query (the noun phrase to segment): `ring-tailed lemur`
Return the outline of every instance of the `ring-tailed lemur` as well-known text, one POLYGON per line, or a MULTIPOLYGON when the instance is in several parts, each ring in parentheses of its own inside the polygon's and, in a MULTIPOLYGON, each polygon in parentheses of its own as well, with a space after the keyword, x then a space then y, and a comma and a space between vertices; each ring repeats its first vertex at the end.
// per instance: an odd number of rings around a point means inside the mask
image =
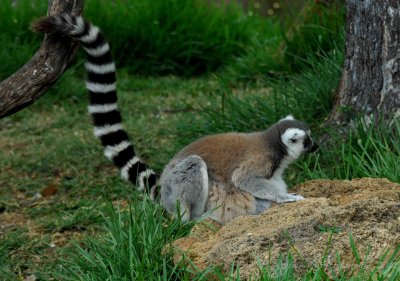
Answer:
MULTIPOLYGON (((302 200, 302 196, 287 193, 287 187, 282 177, 284 171, 289 164, 306 152, 313 152, 318 146, 311 140, 309 127, 304 123, 295 119, 289 115, 263 132, 247 133, 232 133, 208 136, 192 143, 177 153, 165 168, 161 176, 160 183, 161 203, 169 213, 175 213, 179 201, 182 220, 190 220, 198 218, 208 212, 213 219, 225 223, 240 215, 258 214, 267 209, 274 202, 281 203, 302 200)), ((112 59, 109 46, 97 27, 85 21, 80 17, 64 14, 57 16, 49 16, 38 20, 32 26, 33 30, 40 32, 62 34, 80 42, 87 55, 86 69, 88 78, 86 84, 89 94, 90 104, 87 111, 92 115, 95 136, 99 137, 104 147, 105 155, 113 161, 121 170, 121 177, 134 183, 142 190, 147 186, 151 187, 155 186, 158 176, 137 157, 126 133, 122 127, 120 114, 117 107, 115 65, 112 59)))
POLYGON ((190 144, 177 153, 164 170, 160 179, 161 187, 161 201, 166 209, 172 213, 176 208, 176 201, 180 202, 180 214, 185 221, 200 217, 205 213, 209 213, 212 218, 223 224, 240 215, 258 214, 269 208, 272 202, 282 203, 298 201, 304 199, 301 195, 288 194, 286 184, 282 177, 287 166, 306 152, 314 152, 318 147, 310 137, 310 129, 306 124, 293 118, 289 115, 263 132, 247 133, 231 133, 207 136, 190 144))

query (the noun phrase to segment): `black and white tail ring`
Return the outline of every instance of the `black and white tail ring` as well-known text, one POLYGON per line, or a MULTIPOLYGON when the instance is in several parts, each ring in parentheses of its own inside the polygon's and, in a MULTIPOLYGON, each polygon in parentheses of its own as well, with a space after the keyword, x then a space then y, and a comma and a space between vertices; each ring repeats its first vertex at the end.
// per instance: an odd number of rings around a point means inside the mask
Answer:
POLYGON ((135 184, 139 190, 144 190, 146 186, 150 188, 155 186, 158 177, 155 172, 147 167, 136 154, 127 134, 122 125, 122 120, 117 103, 115 64, 112 58, 109 45, 100 31, 99 28, 85 21, 82 17, 65 14, 57 16, 49 16, 41 18, 32 24, 32 29, 37 32, 59 34, 80 42, 87 55, 85 66, 87 73, 86 87, 89 95, 89 102, 88 111, 93 120, 95 136, 99 138, 104 148, 104 154, 120 169, 122 178, 135 184))

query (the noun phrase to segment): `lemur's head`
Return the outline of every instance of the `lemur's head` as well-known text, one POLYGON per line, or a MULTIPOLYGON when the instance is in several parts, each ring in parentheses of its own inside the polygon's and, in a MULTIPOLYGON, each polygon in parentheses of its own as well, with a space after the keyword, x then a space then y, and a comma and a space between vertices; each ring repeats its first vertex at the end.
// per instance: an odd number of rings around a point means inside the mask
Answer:
POLYGON ((303 153, 308 153, 313 152, 319 147, 313 140, 310 136, 311 132, 309 126, 305 123, 299 120, 295 120, 292 115, 289 115, 279 121, 276 125, 280 135, 280 141, 285 145, 287 154, 290 158, 295 159, 299 158, 303 153))

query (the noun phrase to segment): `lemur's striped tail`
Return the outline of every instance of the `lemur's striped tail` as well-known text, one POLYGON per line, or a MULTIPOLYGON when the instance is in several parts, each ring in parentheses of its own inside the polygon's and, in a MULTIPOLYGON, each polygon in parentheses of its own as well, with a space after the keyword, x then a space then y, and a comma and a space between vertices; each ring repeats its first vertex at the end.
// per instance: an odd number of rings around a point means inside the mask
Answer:
POLYGON ((32 25, 32 29, 37 32, 59 34, 80 42, 87 55, 87 59, 85 66, 87 73, 86 89, 88 90, 90 103, 88 107, 88 110, 92 117, 94 125, 94 133, 101 141, 104 148, 104 153, 121 171, 122 178, 137 185, 140 190, 145 189, 145 186, 152 187, 156 184, 157 176, 153 170, 149 169, 139 158, 136 154, 127 134, 123 128, 121 122, 121 116, 117 106, 115 65, 111 55, 109 45, 100 31, 99 28, 85 21, 82 17, 78 17, 66 14, 62 14, 58 16, 50 16, 44 17, 36 21, 32 25))

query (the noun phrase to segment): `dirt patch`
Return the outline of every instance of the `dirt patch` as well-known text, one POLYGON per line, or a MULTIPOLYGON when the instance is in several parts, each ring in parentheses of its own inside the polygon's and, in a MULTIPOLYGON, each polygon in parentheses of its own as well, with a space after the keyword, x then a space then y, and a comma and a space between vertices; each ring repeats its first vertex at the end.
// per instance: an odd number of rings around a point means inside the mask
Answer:
POLYGON ((0 214, 0 237, 7 231, 14 230, 22 227, 30 229, 36 229, 37 227, 33 224, 32 220, 29 220, 25 215, 18 213, 14 212, 12 213, 6 212, 4 212, 0 214))
POLYGON ((294 203, 276 205, 261 215, 239 217, 222 227, 214 223, 211 229, 208 224, 200 224, 193 229, 189 237, 178 239, 174 244, 176 252, 175 261, 180 261, 184 252, 201 270, 210 265, 220 265, 227 271, 231 263, 235 262, 240 269, 242 277, 257 276, 259 264, 269 264, 273 266, 277 261, 280 254, 293 253, 295 270, 299 273, 303 273, 314 264, 319 264, 326 258, 326 265, 332 266, 333 270, 338 270, 337 253, 341 258, 341 266, 351 270, 356 270, 360 262, 356 256, 360 256, 361 264, 365 262, 368 267, 375 266, 379 259, 387 249, 394 249, 400 245, 400 186, 385 179, 375 179, 366 178, 350 181, 316 180, 304 183, 295 188, 295 192, 302 195, 308 199, 294 203), (350 242, 352 236, 357 248, 355 255, 350 242), (327 246, 330 236, 332 239, 331 244, 327 246))

